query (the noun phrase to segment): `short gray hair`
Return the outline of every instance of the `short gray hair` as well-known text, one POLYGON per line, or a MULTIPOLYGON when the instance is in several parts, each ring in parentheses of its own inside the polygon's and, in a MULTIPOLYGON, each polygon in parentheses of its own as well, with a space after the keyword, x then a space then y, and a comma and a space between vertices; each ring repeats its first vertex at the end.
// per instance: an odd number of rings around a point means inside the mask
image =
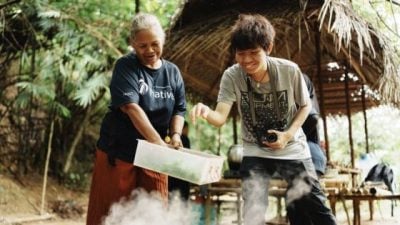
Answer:
POLYGON ((159 19, 155 16, 151 14, 145 13, 139 13, 134 16, 134 17, 132 21, 130 34, 130 38, 133 40, 135 39, 137 33, 142 30, 146 30, 150 29, 154 30, 157 34, 162 40, 164 43, 165 39, 165 33, 160 23, 159 19))

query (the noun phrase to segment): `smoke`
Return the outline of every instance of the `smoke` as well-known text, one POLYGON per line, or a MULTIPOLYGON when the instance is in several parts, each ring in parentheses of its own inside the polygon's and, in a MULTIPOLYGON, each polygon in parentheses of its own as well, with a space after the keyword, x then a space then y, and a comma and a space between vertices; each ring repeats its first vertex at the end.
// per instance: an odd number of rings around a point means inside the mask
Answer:
POLYGON ((148 193, 142 190, 141 191, 135 190, 129 198, 122 199, 120 202, 116 203, 111 207, 109 215, 105 219, 103 225, 148 225, 152 224, 163 225, 184 225, 193 224, 193 221, 198 221, 199 215, 192 208, 190 203, 182 201, 179 196, 175 195, 171 198, 167 206, 165 202, 161 200, 157 194, 153 193, 148 193))
POLYGON ((291 202, 301 198, 302 197, 308 194, 311 190, 311 186, 310 182, 306 176, 306 172, 302 175, 293 180, 293 185, 289 190, 288 188, 286 200, 287 204, 290 204, 291 202))
MULTIPOLYGON (((247 196, 246 202, 247 208, 244 215, 247 219, 251 218, 254 224, 262 224, 264 221, 260 214, 266 213, 268 205, 268 196, 266 196, 267 179, 265 176, 254 173, 251 173, 251 178, 244 183, 246 187, 245 189, 249 190, 247 194, 245 193, 243 194, 247 196), (261 221, 254 221, 259 220, 261 221)), ((286 203, 287 205, 296 200, 301 198, 310 193, 311 189, 311 184, 306 172, 293 180, 293 186, 287 190, 286 197, 286 203)), ((271 189, 271 182, 269 186, 271 189)))
POLYGON ((255 224, 260 224, 265 223, 265 217, 268 201, 268 196, 266 195, 267 179, 263 176, 251 172, 251 177, 243 183, 245 193, 243 193, 245 198, 245 208, 244 215, 245 222, 251 220, 255 224), (260 217, 263 213, 264 217, 260 217))

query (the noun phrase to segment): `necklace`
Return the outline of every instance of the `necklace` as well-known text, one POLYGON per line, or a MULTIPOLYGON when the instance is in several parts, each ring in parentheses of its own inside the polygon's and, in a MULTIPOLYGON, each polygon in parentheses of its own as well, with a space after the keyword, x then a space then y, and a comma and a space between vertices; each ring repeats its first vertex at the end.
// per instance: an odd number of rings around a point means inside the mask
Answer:
POLYGON ((268 72, 265 72, 262 78, 258 81, 257 80, 253 78, 254 81, 256 81, 256 87, 259 88, 260 86, 260 84, 265 77, 266 77, 267 73, 268 72))

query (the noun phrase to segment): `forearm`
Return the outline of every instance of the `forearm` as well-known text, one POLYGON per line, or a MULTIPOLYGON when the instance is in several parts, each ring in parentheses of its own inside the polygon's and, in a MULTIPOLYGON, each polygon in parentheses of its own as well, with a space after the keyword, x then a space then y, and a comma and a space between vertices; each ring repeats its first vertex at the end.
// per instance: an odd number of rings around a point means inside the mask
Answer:
POLYGON ((218 103, 215 110, 212 110, 207 106, 201 103, 197 103, 193 108, 190 113, 190 116, 194 124, 196 120, 199 116, 200 117, 206 120, 209 124, 219 127, 223 125, 225 123, 230 111, 231 107, 231 105, 224 103, 218 103))
POLYGON ((179 133, 181 136, 184 123, 184 117, 183 117, 179 115, 174 115, 176 116, 173 116, 171 121, 170 128, 170 134, 179 133))
POLYGON ((157 144, 163 143, 163 141, 161 137, 152 125, 146 114, 140 106, 134 103, 130 103, 125 105, 121 107, 121 110, 128 115, 133 125, 146 140, 153 143, 159 143, 157 144))
POLYGON ((292 138, 294 135, 297 131, 302 126, 308 115, 311 109, 311 103, 309 100, 308 103, 305 105, 300 107, 291 123, 289 128, 287 131, 287 133, 291 135, 292 138))
POLYGON ((206 118, 205 118, 208 123, 216 127, 220 127, 224 124, 226 120, 222 115, 215 111, 214 110, 210 110, 210 112, 206 118))

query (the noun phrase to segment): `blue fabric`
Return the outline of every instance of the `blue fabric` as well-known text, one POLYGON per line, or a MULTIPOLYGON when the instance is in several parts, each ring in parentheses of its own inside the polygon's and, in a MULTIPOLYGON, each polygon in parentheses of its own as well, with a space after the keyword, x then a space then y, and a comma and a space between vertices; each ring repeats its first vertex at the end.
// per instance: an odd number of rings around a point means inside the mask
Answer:
POLYGON ((319 175, 323 174, 325 173, 327 160, 325 155, 323 151, 319 145, 311 141, 307 141, 308 145, 309 145, 310 151, 312 158, 313 163, 316 170, 319 175))

